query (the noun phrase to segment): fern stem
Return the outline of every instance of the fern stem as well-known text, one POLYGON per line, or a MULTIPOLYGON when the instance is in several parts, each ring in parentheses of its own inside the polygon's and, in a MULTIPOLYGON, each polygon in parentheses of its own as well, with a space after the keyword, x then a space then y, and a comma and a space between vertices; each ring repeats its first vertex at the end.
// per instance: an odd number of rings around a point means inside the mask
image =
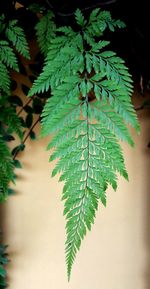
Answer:
POLYGON ((86 95, 86 99, 85 103, 86 101, 87 111, 86 119, 87 131, 87 144, 88 158, 87 170, 86 181, 86 190, 87 188, 87 183, 88 177, 89 163, 90 152, 89 151, 89 120, 88 105, 89 107, 88 99, 88 95, 86 95))
POLYGON ((27 105, 29 105, 34 98, 36 96, 34 96, 30 97, 30 98, 22 107, 19 111, 18 110, 17 116, 19 116, 27 105))

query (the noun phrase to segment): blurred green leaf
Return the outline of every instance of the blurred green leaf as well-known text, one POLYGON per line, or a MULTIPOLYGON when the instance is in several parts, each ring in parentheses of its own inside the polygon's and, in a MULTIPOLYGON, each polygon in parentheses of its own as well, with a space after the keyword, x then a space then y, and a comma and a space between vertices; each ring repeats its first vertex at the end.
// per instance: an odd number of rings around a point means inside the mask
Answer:
POLYGON ((33 109, 35 114, 40 114, 42 112, 43 108, 43 104, 40 98, 35 98, 33 101, 33 109))
POLYGON ((23 93, 27 96, 29 91, 29 87, 23 84, 21 85, 23 93))
POLYGON ((9 134, 5 134, 4 136, 3 134, 3 140, 9 142, 15 140, 14 136, 9 134))
POLYGON ((14 96, 10 96, 9 99, 10 103, 11 103, 17 106, 23 106, 23 103, 20 97, 16 95, 12 95, 14 96))
POLYGON ((22 168, 22 166, 19 160, 15 159, 14 162, 15 169, 16 168, 22 168))
POLYGON ((26 128, 26 124, 23 118, 22 117, 18 118, 20 119, 22 127, 26 128))
POLYGON ((34 140, 36 139, 36 135, 34 131, 31 131, 30 133, 30 137, 33 141, 34 140))
POLYGON ((30 128, 32 126, 33 120, 33 116, 30 112, 27 116, 25 121, 26 123, 27 128, 30 128))
POLYGON ((33 108, 31 106, 27 105, 24 107, 24 111, 28 113, 33 113, 33 108))
POLYGON ((8 195, 10 196, 15 194, 15 192, 12 188, 8 188, 8 195))
POLYGON ((12 150, 12 155, 15 155, 21 151, 23 151, 25 147, 25 144, 21 144, 17 146, 12 150))
POLYGON ((2 265, 0 265, 0 276, 5 277, 6 277, 6 271, 2 265))

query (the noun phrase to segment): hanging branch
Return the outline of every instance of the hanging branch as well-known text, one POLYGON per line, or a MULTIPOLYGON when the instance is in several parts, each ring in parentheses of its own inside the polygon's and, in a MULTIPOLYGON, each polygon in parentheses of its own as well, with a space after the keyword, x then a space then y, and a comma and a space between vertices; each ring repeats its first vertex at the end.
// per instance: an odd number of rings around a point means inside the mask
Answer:
POLYGON ((25 107, 31 103, 35 96, 32 96, 32 97, 28 99, 28 100, 17 113, 17 116, 19 116, 23 111, 25 107))

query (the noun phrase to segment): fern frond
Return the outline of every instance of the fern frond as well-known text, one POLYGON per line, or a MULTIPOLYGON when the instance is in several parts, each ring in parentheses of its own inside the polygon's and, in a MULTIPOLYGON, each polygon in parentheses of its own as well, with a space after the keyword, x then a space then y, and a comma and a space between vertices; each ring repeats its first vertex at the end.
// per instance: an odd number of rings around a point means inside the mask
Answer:
POLYGON ((38 23, 37 23, 35 27, 36 31, 36 32, 38 43, 42 53, 45 55, 43 56, 47 56, 47 55, 51 40, 55 37, 56 30, 56 26, 54 21, 53 20, 54 15, 53 14, 51 11, 48 11, 46 15, 42 16, 38 23))
POLYGON ((70 26, 62 26, 64 27, 57 28, 58 33, 59 32, 63 32, 62 33, 67 36, 72 37, 76 34, 70 26))
POLYGON ((6 106, 5 108, 4 106, 0 114, 0 121, 4 124, 8 126, 9 130, 9 132, 15 132, 20 138, 21 140, 23 136, 22 129, 22 127, 21 122, 18 116, 17 116, 15 108, 13 107, 6 106))
POLYGON ((89 17, 89 23, 91 23, 97 20, 97 15, 99 14, 100 10, 100 8, 95 8, 97 9, 94 9, 91 13, 89 17))
POLYGON ((76 21, 78 25, 83 26, 85 25, 87 21, 85 19, 80 9, 77 9, 75 13, 75 15, 76 21))
POLYGON ((122 150, 119 141, 122 140, 133 146, 134 143, 128 128, 126 124, 131 124, 138 132, 139 128, 138 121, 131 102, 131 94, 133 90, 131 77, 125 65, 124 61, 111 51, 103 51, 110 42, 103 40, 97 41, 97 36, 101 36, 108 26, 111 31, 116 27, 120 27, 124 26, 122 22, 113 20, 109 12, 96 9, 91 14, 89 21, 86 21, 80 10, 77 10, 75 15, 77 22, 82 28, 82 32, 75 32, 69 27, 63 27, 58 30, 63 34, 55 37, 51 42, 43 71, 32 87, 30 95, 39 92, 43 92, 51 89, 52 97, 48 99, 42 114, 42 135, 45 136, 51 134, 53 137, 47 149, 54 149, 49 161, 57 160, 57 164, 52 173, 52 177, 60 173, 59 181, 64 181, 64 186, 62 199, 65 200, 65 205, 64 212, 67 221, 66 228, 67 233, 66 248, 66 258, 68 277, 70 280, 71 269, 82 240, 94 222, 95 214, 98 207, 98 200, 106 207, 106 190, 109 183, 115 191, 117 187, 117 175, 118 173, 128 180, 128 175, 125 166, 122 150))
POLYGON ((127 68, 124 63, 125 62, 112 51, 103 51, 105 52, 96 53, 90 52, 90 56, 93 61, 93 67, 95 71, 96 75, 90 79, 95 83, 94 89, 96 96, 99 100, 101 98, 108 99, 111 104, 116 112, 121 114, 124 119, 125 123, 130 123, 137 132, 139 132, 139 126, 136 114, 131 103, 131 96, 133 92, 132 80, 127 68))
POLYGON ((82 39, 80 35, 76 35, 75 37, 71 37, 61 36, 51 41, 51 45, 48 53, 43 71, 35 82, 29 93, 29 97, 36 93, 45 92, 43 91, 48 91, 51 86, 53 89, 61 83, 61 76, 64 75, 64 78, 68 77, 73 75, 78 71, 82 72, 84 67, 82 54, 80 53, 79 46, 80 44, 80 49, 82 49, 82 39))
MULTIPOLYGON (((89 189, 84 189, 84 194, 80 187, 75 189, 75 186, 72 186, 72 187, 74 194, 70 194, 71 189, 70 187, 69 194, 69 195, 65 204, 65 209, 66 218, 68 219, 66 227, 66 229, 68 237, 66 243, 66 259, 68 276, 68 280, 70 280, 70 276, 73 263, 77 252, 80 248, 81 242, 86 234, 87 229, 91 230, 91 225, 94 221, 95 213, 98 207, 98 199, 97 195, 93 193, 93 191, 89 189), (76 194, 76 197, 73 195, 76 194), (85 210, 86 207, 86 212, 85 210)), ((66 192, 64 193, 67 193, 67 189, 66 192)))
POLYGON ((9 262, 8 257, 8 255, 6 251, 7 247, 7 246, 2 244, 1 241, 1 233, 0 236, 0 288, 3 289, 7 287, 6 272, 5 265, 9 262))
POLYGON ((90 15, 88 24, 85 31, 86 31, 86 34, 84 35, 94 36, 98 36, 103 35, 104 32, 106 28, 113 32, 117 26, 117 28, 123 28, 125 27, 125 23, 119 20, 116 20, 112 19, 111 15, 109 11, 102 11, 98 8, 97 8, 93 10, 90 15))
POLYGON ((6 66, 11 68, 17 71, 19 70, 16 57, 14 52, 12 48, 10 46, 9 48, 9 43, 7 41, 1 40, 0 43, 0 61, 4 63, 5 65, 6 63, 6 66))
POLYGON ((110 131, 114 131, 114 132, 118 139, 122 141, 126 141, 128 143, 132 146, 134 145, 134 143, 128 129, 127 128, 122 118, 123 117, 118 114, 117 115, 109 104, 108 106, 108 103, 104 101, 99 101, 101 102, 95 102, 92 106, 92 111, 91 113, 95 119, 104 124, 110 131))
POLYGON ((0 61, 0 90, 4 91, 5 93, 9 93, 10 89, 10 78, 6 65, 0 61))
POLYGON ((0 14, 0 33, 4 31, 3 30, 5 29, 5 22, 4 24, 5 17, 3 13, 1 16, 0 14))
POLYGON ((103 69, 106 69, 106 71, 108 79, 112 79, 113 80, 115 79, 118 84, 123 86, 124 90, 125 88, 127 92, 130 96, 133 93, 132 80, 127 68, 124 64, 124 61, 120 58, 118 56, 117 58, 115 53, 111 51, 107 51, 100 53, 100 61, 103 61, 103 69))
POLYGON ((3 140, 1 135, 0 137, 0 199, 1 201, 6 199, 8 195, 8 190, 9 182, 14 180, 14 175, 13 168, 14 170, 13 164, 9 150, 5 142, 3 140))
POLYGON ((30 59, 28 44, 26 39, 25 36, 23 29, 17 25, 17 20, 13 20, 9 21, 9 22, 5 32, 6 34, 6 36, 10 42, 12 42, 13 45, 19 53, 25 57, 25 58, 30 59))

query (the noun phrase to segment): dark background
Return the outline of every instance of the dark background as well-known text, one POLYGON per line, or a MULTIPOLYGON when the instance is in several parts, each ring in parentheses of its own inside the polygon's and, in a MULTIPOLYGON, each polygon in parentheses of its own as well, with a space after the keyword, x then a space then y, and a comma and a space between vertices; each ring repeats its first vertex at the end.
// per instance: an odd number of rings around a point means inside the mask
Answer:
POLYGON ((14 8, 16 1, 8 0, 1 0, 0 5, 1 13, 4 13, 8 19, 17 18, 25 30, 28 38, 34 37, 34 27, 37 21, 37 17, 35 13, 31 12, 28 8, 32 3, 37 3, 45 8, 44 13, 49 9, 50 9, 54 12, 58 25, 73 25, 74 21, 74 17, 73 14, 76 8, 81 8, 86 16, 91 12, 93 8, 100 7, 105 10, 109 10, 114 18, 123 20, 126 24, 126 29, 117 31, 114 33, 110 33, 107 31, 104 38, 111 40, 111 48, 117 52, 120 56, 124 58, 135 78, 140 81, 140 77, 142 76, 146 85, 149 83, 150 77, 150 32, 149 30, 150 26, 149 22, 150 12, 148 1, 116 0, 99 0, 94 1, 90 0, 82 1, 78 0, 74 1, 67 0, 63 1, 57 0, 38 0, 34 1, 28 0, 19 0, 18 2, 25 6, 17 11, 14 8))

